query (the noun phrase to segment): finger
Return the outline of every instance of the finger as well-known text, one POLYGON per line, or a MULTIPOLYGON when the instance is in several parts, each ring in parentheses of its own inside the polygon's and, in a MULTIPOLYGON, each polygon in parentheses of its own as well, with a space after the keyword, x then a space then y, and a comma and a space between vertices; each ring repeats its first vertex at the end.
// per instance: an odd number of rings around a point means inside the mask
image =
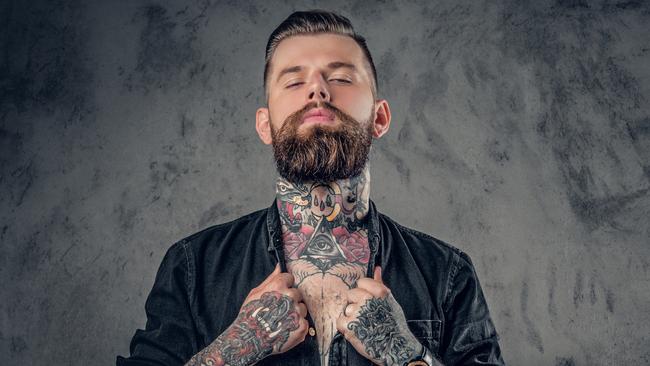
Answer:
POLYGON ((308 329, 308 323, 306 319, 301 319, 300 323, 298 328, 291 333, 290 338, 286 343, 282 344, 277 344, 274 347, 275 353, 282 353, 286 352, 304 341, 306 337, 308 329), (280 347, 279 351, 276 347, 280 347))
POLYGON ((301 336, 300 338, 303 342, 306 337, 308 331, 309 325, 308 321, 304 318, 303 317, 300 321, 299 327, 296 331, 296 335, 297 334, 301 336))
POLYGON ((282 272, 281 271, 280 265, 281 264, 277 263, 272 272, 267 278, 271 278, 282 272))
POLYGON ((301 343, 306 337, 308 331, 309 325, 308 321, 306 319, 302 318, 301 318, 299 322, 299 324, 298 328, 291 333, 291 337, 293 337, 298 340, 300 340, 296 343, 301 343))
POLYGON ((386 296, 390 291, 386 286, 370 278, 362 278, 357 281, 357 287, 365 290, 371 294, 374 297, 382 298, 386 296))
POLYGON ((373 297, 369 292, 364 289, 359 288, 355 288, 348 291, 347 290, 346 298, 348 303, 352 303, 363 304, 367 301, 366 300, 373 297))
POLYGON ((348 322, 349 324, 349 319, 345 316, 342 314, 337 318, 336 323, 336 327, 339 332, 343 334, 347 339, 347 334, 349 331, 347 328, 348 322))
POLYGON ((344 306, 342 313, 343 316, 349 321, 353 320, 357 318, 357 316, 358 312, 360 308, 359 304, 351 303, 344 306))
POLYGON ((285 295, 289 296, 295 303, 299 303, 302 302, 302 295, 298 289, 294 288, 289 288, 287 289, 282 291, 285 295))
POLYGON ((279 285, 280 285, 279 288, 290 288, 293 286, 294 282, 294 277, 292 274, 288 273, 280 273, 275 276, 274 281, 275 282, 279 285))
POLYGON ((376 266, 374 270, 374 277, 373 275, 374 280, 379 282, 383 284, 382 275, 382 271, 380 266, 376 266))
POLYGON ((307 314, 307 308, 305 304, 301 302, 296 305, 296 306, 301 318, 306 318, 307 314))
POLYGON ((294 279, 293 275, 289 273, 284 272, 280 273, 274 275, 274 276, 269 278, 267 283, 259 285, 259 287, 283 292, 285 289, 293 287, 294 279))

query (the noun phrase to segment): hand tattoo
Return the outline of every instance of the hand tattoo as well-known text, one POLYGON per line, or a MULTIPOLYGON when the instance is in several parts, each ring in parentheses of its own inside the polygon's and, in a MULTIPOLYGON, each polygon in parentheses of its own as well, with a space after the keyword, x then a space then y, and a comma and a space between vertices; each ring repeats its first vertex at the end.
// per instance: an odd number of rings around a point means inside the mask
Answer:
MULTIPOLYGON (((415 338, 411 335, 405 323, 405 319, 396 319, 395 312, 388 298, 372 298, 367 300, 365 304, 361 306, 357 319, 348 323, 348 329, 352 330, 357 338, 361 341, 367 354, 376 360, 383 361, 383 365, 401 365, 415 355, 418 350, 419 344, 415 338)), ((391 296, 391 300, 397 304, 391 296)))
POLYGON ((276 292, 265 292, 260 299, 254 300, 245 304, 233 324, 210 345, 193 357, 186 365, 224 365, 242 366, 251 365, 269 355, 274 351, 279 352, 287 341, 290 333, 299 328, 300 315, 294 308, 293 300, 289 297, 276 292))

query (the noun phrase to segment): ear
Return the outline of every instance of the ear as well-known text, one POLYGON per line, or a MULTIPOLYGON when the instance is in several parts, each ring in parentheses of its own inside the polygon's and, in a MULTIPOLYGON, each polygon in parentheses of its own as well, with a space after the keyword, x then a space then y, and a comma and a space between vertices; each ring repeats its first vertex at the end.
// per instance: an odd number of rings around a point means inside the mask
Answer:
POLYGON ((388 130, 390 125, 391 118, 391 114, 389 106, 387 101, 383 99, 375 101, 375 108, 376 114, 374 122, 373 135, 374 138, 379 138, 383 136, 388 130))
POLYGON ((259 136, 263 143, 267 145, 271 144, 272 140, 271 131, 270 120, 269 109, 265 107, 257 108, 256 117, 256 130, 259 136))

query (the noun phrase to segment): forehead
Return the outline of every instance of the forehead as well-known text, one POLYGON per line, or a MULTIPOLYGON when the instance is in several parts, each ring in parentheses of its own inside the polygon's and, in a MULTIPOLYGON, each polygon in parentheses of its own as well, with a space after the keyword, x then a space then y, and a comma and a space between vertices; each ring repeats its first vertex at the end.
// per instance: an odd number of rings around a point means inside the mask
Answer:
POLYGON ((354 64, 360 72, 363 72, 364 58, 363 52, 358 44, 350 36, 324 33, 326 34, 305 35, 291 36, 281 41, 278 45, 271 59, 271 75, 275 75, 278 71, 284 68, 299 65, 309 66, 310 65, 324 65, 332 61, 339 61, 354 64))

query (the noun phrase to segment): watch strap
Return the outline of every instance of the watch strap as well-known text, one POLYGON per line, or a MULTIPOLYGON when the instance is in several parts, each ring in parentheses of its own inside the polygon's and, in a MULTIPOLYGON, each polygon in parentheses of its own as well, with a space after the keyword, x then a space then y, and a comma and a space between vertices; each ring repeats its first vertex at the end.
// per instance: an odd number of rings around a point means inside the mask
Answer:
POLYGON ((426 347, 422 346, 422 353, 408 361, 403 365, 405 366, 430 366, 434 365, 433 361, 433 357, 426 347))

